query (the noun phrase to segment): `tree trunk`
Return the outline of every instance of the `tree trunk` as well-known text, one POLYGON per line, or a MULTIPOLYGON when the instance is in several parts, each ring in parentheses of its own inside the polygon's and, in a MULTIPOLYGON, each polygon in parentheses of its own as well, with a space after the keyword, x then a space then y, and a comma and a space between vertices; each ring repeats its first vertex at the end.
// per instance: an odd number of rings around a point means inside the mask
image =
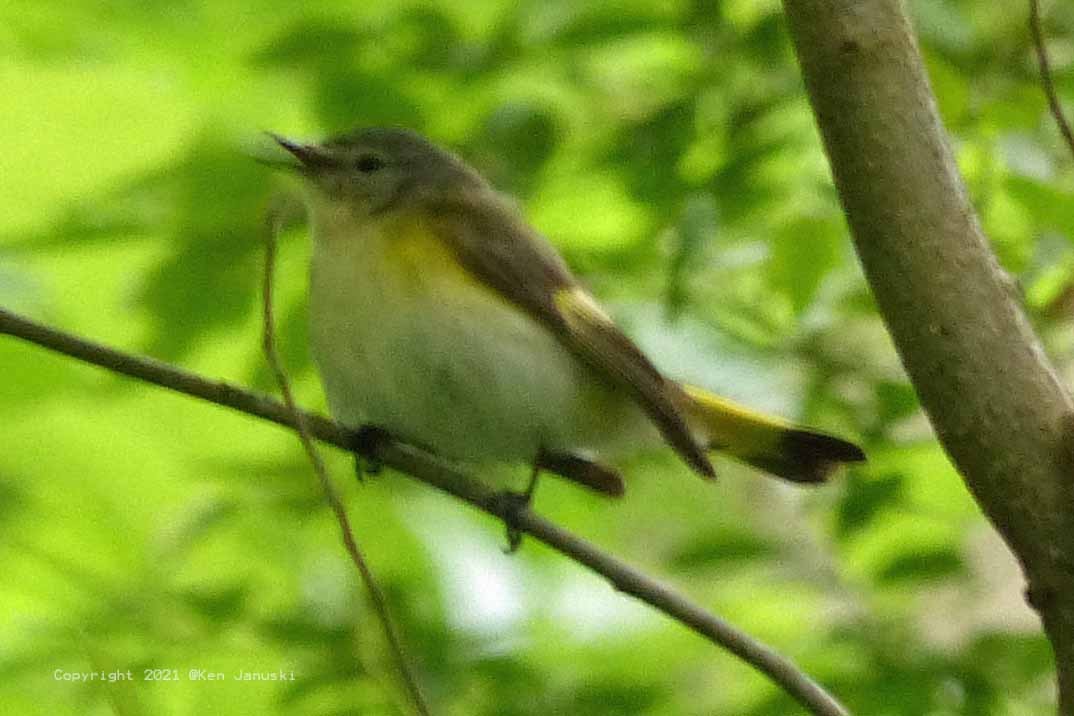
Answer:
POLYGON ((900 0, 784 0, 793 39, 842 203, 867 278, 908 373, 940 439, 981 507, 1021 561, 1028 582, 1027 597, 1040 616, 1055 652, 1058 670, 1060 713, 1074 716, 1074 412, 1069 394, 1054 373, 1020 306, 1018 287, 999 266, 984 237, 953 160, 910 26, 900 0))

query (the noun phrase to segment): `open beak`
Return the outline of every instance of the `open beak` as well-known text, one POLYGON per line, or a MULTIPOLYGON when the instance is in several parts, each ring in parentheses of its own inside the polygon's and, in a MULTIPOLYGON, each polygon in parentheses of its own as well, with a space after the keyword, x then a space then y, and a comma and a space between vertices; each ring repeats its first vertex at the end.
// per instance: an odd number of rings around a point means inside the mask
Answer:
POLYGON ((293 158, 292 160, 270 161, 273 165, 300 171, 307 171, 321 167, 330 163, 329 157, 318 145, 301 143, 271 132, 266 132, 277 144, 288 152, 293 158))

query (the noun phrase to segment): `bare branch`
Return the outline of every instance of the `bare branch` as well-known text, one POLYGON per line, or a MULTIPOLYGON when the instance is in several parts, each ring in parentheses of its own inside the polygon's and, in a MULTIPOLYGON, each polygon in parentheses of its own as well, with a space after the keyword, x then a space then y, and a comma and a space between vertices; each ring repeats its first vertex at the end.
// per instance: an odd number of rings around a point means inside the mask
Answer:
POLYGON ((1042 87, 1047 99, 1051 112, 1060 131, 1069 149, 1074 153, 1074 133, 1064 114, 1053 80, 1051 68, 1043 34, 1039 0, 1029 0, 1030 6, 1029 25, 1034 44, 1039 66, 1042 87))
POLYGON ((416 711, 422 716, 429 716, 430 712, 404 650, 385 597, 354 537, 353 530, 338 491, 329 476, 323 461, 313 442, 308 424, 296 403, 287 377, 275 347, 275 329, 273 293, 276 245, 279 228, 276 213, 270 210, 267 215, 265 260, 262 289, 262 331, 263 351, 277 382, 302 444, 340 529, 342 541, 366 588, 403 682, 416 711))
MULTIPOLYGON (((727 650, 767 676, 815 716, 847 716, 848 712, 836 699, 782 655, 654 579, 525 508, 521 510, 505 501, 503 496, 444 461, 412 446, 390 441, 377 441, 375 454, 368 455, 403 474, 445 492, 502 521, 509 517, 515 527, 608 580, 615 588, 646 603, 716 645, 727 650)), ((91 364, 288 427, 297 429, 295 415, 283 404, 267 396, 256 394, 222 382, 212 381, 166 363, 125 353, 46 326, 0 308, 0 334, 10 335, 91 364)), ((347 450, 352 443, 346 430, 322 416, 298 410, 310 433, 322 442, 347 450)))

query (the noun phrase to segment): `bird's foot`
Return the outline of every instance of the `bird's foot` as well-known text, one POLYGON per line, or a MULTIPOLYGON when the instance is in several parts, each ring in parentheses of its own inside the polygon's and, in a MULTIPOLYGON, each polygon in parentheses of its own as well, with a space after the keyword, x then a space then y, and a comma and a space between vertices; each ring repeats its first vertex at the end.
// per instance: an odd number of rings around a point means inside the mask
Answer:
POLYGON ((522 512, 529 509, 532 503, 540 472, 539 459, 534 464, 526 489, 522 492, 508 491, 501 493, 503 516, 506 529, 507 548, 503 551, 507 554, 512 554, 516 552, 521 544, 523 534, 519 524, 519 517, 522 512))
POLYGON ((365 425, 350 433, 348 437, 348 447, 355 455, 355 472, 359 481, 364 481, 366 475, 374 476, 380 473, 384 465, 377 455, 380 447, 391 441, 391 435, 384 429, 374 425, 365 425))
POLYGON ((503 550, 505 554, 514 554, 521 545, 523 532, 520 527, 520 516, 522 512, 529 509, 531 500, 525 493, 514 491, 503 491, 500 495, 502 518, 505 525, 507 543, 503 550))

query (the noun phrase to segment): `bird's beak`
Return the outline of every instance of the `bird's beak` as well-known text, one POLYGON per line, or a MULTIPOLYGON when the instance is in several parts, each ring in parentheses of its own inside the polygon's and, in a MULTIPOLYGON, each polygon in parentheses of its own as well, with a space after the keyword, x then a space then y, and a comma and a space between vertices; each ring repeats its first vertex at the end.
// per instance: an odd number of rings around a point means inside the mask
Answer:
POLYGON ((266 132, 277 144, 288 152, 291 156, 286 159, 267 162, 275 166, 305 172, 326 166, 330 161, 328 154, 318 145, 299 142, 271 132, 266 132))

